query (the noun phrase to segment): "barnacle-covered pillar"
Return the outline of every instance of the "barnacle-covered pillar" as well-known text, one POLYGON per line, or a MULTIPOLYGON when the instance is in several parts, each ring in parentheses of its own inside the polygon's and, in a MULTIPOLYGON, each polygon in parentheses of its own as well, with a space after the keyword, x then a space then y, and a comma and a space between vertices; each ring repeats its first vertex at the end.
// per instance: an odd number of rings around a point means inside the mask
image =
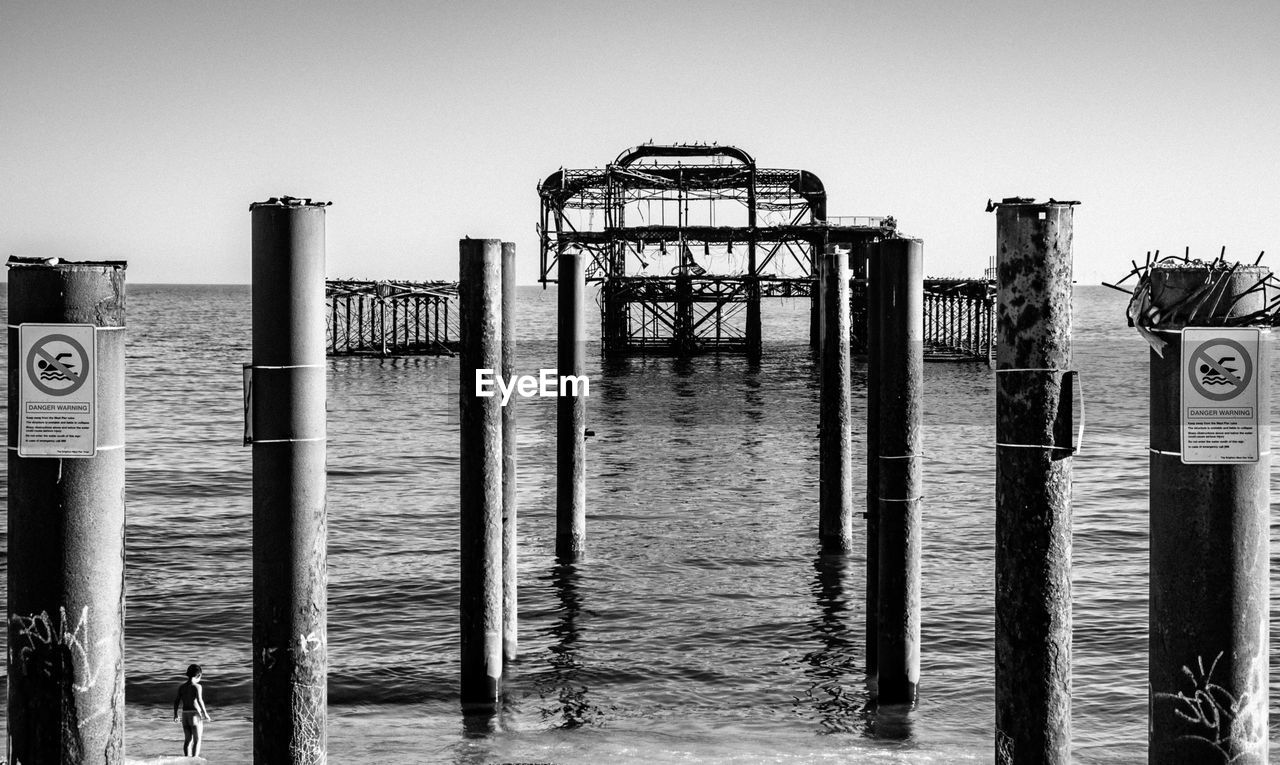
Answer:
POLYGON ((826 295, 824 302, 827 311, 826 330, 821 368, 820 449, 820 512, 819 535, 823 552, 841 553, 850 551, 853 542, 850 395, 850 305, 848 256, 830 244, 823 255, 824 267, 822 288, 826 295))
POLYGON ((59 262, 55 259, 12 258, 9 263, 8 306, 9 335, 8 568, 8 752, 13 763, 121 763, 124 759, 125 713, 124 651, 125 455, 125 262, 59 262))
POLYGON ((1061 425, 1070 420, 1072 256, 1073 207, 1066 203, 1037 204, 1023 199, 1008 199, 997 208, 998 331, 996 381, 996 588, 995 603, 996 765, 1070 763, 1071 657, 1071 510, 1072 446, 1061 425))
POLYGON ((880 338, 878 496, 878 593, 877 698, 881 704, 913 704, 916 699, 920 670, 923 443, 922 435, 923 335, 923 242, 917 239, 897 238, 882 242, 880 258, 880 338))
POLYGON ((1151 268, 1132 305, 1131 316, 1150 341, 1150 529, 1149 762, 1173 765, 1216 762, 1259 764, 1268 760, 1269 490, 1270 330, 1258 327, 1274 289, 1263 289, 1267 268, 1168 260, 1151 268))
POLYGON ((503 416, 500 396, 481 394, 479 381, 481 374, 502 374, 502 245, 498 239, 469 239, 460 240, 459 290, 460 338, 459 373, 460 447, 460 662, 461 698, 464 714, 474 721, 487 721, 497 710, 503 670, 503 416))
POLYGON ((327 760, 327 584, 325 282, 325 203, 286 197, 252 204, 252 393, 251 404, 253 483, 253 649, 254 763, 317 765, 327 760))

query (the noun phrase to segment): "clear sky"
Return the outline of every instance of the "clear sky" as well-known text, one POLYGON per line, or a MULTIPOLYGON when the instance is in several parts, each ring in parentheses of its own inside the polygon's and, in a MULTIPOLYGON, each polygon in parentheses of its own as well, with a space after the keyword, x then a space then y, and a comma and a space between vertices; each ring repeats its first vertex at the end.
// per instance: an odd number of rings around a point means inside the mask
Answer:
POLYGON ((413 279, 456 278, 459 237, 495 237, 518 243, 522 284, 537 279, 537 182, 559 167, 603 167, 623 149, 644 142, 712 141, 744 147, 762 166, 807 169, 824 179, 832 215, 893 214, 905 233, 923 238, 929 275, 978 275, 994 251, 994 216, 982 211, 988 198, 1018 195, 1082 200, 1076 211, 1075 263, 1081 284, 1117 278, 1150 248, 1253 259, 1264 248, 1280 270, 1280 2, 1254 2, 737 2, 296 2, 65 2, 4 0, 0 13, 0 254, 129 260, 129 282, 248 282, 250 261, 249 202, 285 194, 328 199, 328 276, 413 279))

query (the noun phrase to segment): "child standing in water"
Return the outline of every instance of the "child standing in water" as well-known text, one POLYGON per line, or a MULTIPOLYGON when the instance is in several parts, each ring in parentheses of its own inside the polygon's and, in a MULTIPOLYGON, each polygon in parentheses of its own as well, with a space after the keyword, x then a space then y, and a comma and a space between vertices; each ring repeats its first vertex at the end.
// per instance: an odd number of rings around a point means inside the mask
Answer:
POLYGON ((178 719, 180 704, 182 709, 182 720, 184 735, 183 751, 185 756, 199 756, 201 744, 203 721, 210 721, 203 701, 201 684, 202 670, 198 664, 190 664, 187 670, 188 681, 179 686, 173 706, 175 723, 178 719))

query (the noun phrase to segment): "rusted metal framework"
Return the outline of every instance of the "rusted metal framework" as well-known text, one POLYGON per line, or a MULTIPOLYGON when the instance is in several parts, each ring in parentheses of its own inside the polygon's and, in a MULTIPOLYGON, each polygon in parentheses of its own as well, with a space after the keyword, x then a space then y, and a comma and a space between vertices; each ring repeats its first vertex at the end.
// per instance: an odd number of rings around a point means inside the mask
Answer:
MULTIPOLYGON (((986 279, 926 278, 923 283, 924 315, 924 355, 926 361, 989 361, 993 350, 993 326, 995 306, 995 283, 986 279)), ((867 288, 865 263, 855 263, 851 291, 851 353, 866 354, 868 345, 866 334, 867 288)))
POLYGON ((926 360, 943 361, 989 360, 994 349, 993 328, 996 295, 994 282, 984 280, 944 279, 930 278, 924 282, 924 339, 926 360))
POLYGON ((606 352, 645 351, 685 353, 709 350, 760 350, 760 300, 765 297, 812 297, 816 255, 829 243, 869 241, 893 235, 895 223, 890 216, 826 220, 826 192, 820 179, 809 171, 760 168, 746 151, 728 145, 643 145, 624 152, 603 169, 558 170, 539 184, 541 283, 555 283, 559 254, 571 249, 587 254, 587 282, 599 284, 603 345, 606 352))
POLYGON ((329 355, 453 355, 457 347, 459 322, 457 304, 458 286, 456 282, 429 282, 333 280, 326 282, 327 351, 329 355))

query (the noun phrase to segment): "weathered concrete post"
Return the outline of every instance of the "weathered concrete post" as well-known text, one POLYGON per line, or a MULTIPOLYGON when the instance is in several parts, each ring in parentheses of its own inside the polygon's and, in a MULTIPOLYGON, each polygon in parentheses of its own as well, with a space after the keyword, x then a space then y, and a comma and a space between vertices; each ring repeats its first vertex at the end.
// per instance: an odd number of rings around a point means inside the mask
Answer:
POLYGON ((881 245, 877 242, 867 247, 866 324, 867 351, 866 360, 866 468, 866 574, 865 650, 867 673, 874 677, 878 671, 879 525, 879 496, 878 457, 880 453, 879 433, 880 357, 881 282, 880 267, 881 245))
POLYGON ((1265 309, 1268 295, 1261 289, 1249 291, 1270 273, 1263 267, 1175 263, 1158 265, 1150 270, 1152 306, 1160 312, 1154 335, 1165 342, 1162 354, 1150 353, 1150 554, 1149 761, 1163 765, 1221 762, 1260 764, 1268 762, 1269 602, 1270 330, 1221 327, 1227 321, 1265 309), (1203 403, 1230 408, 1231 418, 1213 418, 1208 408, 1191 416, 1198 385, 1203 403), (1211 331, 1191 331, 1191 326, 1217 325, 1211 331))
POLYGON ((820 545, 824 552, 849 552, 853 545, 851 443, 852 433, 850 414, 851 380, 850 357, 850 299, 849 268, 846 253, 829 244, 824 254, 824 306, 827 312, 821 371, 820 437, 822 441, 820 473, 820 545))
POLYGON ((753 273, 748 279, 744 286, 747 292, 745 336, 748 359, 758 360, 762 354, 762 327, 761 304, 761 289, 759 277, 753 273))
POLYGON ((1072 207, 1068 204, 1040 204, 1012 201, 997 207, 997 279, 998 301, 996 365, 996 667, 996 762, 1000 765, 1016 763, 1068 763, 1070 759, 1071 659, 1071 505, 1072 449, 1061 440, 1061 420, 1070 420, 1070 394, 1063 389, 1071 363, 1072 207))
POLYGON ((822 328, 822 319, 823 313, 821 304, 823 279, 821 271, 822 267, 824 246, 821 242, 812 242, 810 247, 811 271, 810 336, 811 351, 821 358, 822 328))
POLYGON ((253 562, 254 762, 308 764, 325 762, 327 746, 327 574, 325 356, 325 205, 287 197, 250 205, 252 230, 252 362, 253 562))
MULTIPOLYGON (((517 474, 517 436, 516 401, 519 396, 512 396, 502 409, 503 489, 502 541, 503 565, 503 662, 516 660, 518 652, 518 597, 517 474)), ((515 360, 516 350, 516 245, 510 242, 502 242, 502 377, 510 382, 517 373, 515 360)))
POLYGON ((879 484, 879 540, 877 686, 880 704, 909 704, 915 702, 920 664, 922 452, 923 300, 923 243, 914 239, 893 239, 883 242, 879 266, 882 279, 880 297, 881 323, 878 480, 879 484))
POLYGON ((682 356, 694 352, 696 345, 694 334, 693 295, 692 277, 687 270, 682 268, 676 277, 676 299, 673 337, 676 353, 682 356))
POLYGON ((10 763, 123 763, 125 713, 123 653, 125 489, 124 420, 125 262, 59 262, 55 259, 11 258, 9 262, 8 515, 8 726, 10 763), (75 400, 67 405, 86 415, 74 427, 41 415, 37 407, 75 400), (58 370, 51 379, 40 372, 58 370))
MULTIPOLYGON (((557 521, 556 554, 561 563, 574 562, 585 553, 586 522, 585 459, 586 400, 579 396, 561 395, 557 400, 557 521)), ((560 254, 558 265, 558 375, 583 376, 585 367, 585 336, 583 311, 585 287, 584 252, 566 250, 560 254)))
POLYGON ((464 712, 487 715, 497 710, 503 670, 503 416, 500 396, 480 396, 477 381, 481 370, 497 373, 503 369, 502 244, 498 239, 464 239, 460 241, 459 293, 460 341, 460 495, 461 523, 460 615, 461 627, 461 698, 464 712))

